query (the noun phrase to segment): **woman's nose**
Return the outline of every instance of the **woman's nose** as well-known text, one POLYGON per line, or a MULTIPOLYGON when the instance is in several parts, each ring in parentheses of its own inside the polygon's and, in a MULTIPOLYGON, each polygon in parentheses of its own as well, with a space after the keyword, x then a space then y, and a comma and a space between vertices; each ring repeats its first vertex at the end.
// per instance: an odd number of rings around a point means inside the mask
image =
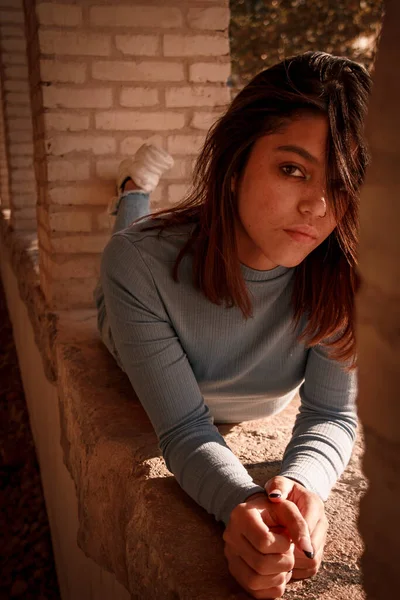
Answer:
POLYGON ((306 215, 307 214, 317 217, 322 218, 326 215, 327 207, 325 196, 325 190, 322 191, 311 193, 301 198, 298 208, 301 213, 306 215))

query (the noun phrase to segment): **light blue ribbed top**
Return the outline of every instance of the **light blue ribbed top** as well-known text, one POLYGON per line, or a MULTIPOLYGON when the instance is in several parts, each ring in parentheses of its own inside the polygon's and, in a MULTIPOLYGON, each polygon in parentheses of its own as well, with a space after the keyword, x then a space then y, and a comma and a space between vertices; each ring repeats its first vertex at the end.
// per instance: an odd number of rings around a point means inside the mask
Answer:
POLYGON ((237 307, 227 308, 213 304, 193 285, 191 256, 185 255, 179 270, 179 284, 172 279, 172 269, 178 252, 188 237, 190 226, 168 228, 159 236, 158 231, 141 231, 150 221, 147 219, 113 235, 104 251, 101 266, 101 278, 107 315, 118 357, 155 429, 166 464, 184 490, 217 519, 227 523, 233 508, 251 494, 262 491, 229 448, 213 423, 226 423, 263 418, 281 411, 293 398, 300 387, 301 406, 290 441, 283 459, 281 474, 295 479, 325 499, 349 460, 355 436, 356 422, 355 404, 356 376, 345 371, 339 363, 330 359, 323 345, 308 349, 296 339, 304 322, 293 332, 291 298, 295 269, 279 267, 269 271, 257 271, 242 265, 242 272, 252 299, 254 316, 246 321, 237 307))

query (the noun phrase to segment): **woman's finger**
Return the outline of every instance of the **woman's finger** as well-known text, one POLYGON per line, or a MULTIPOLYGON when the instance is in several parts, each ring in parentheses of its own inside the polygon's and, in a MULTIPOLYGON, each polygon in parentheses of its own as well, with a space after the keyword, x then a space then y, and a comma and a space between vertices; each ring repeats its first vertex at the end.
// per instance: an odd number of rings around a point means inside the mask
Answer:
POLYGON ((294 545, 292 544, 290 550, 284 553, 263 554, 257 551, 244 536, 242 536, 241 545, 234 547, 234 552, 241 556, 248 566, 252 568, 256 572, 261 575, 272 575, 291 571, 294 567, 295 562, 294 557, 294 545))
POLYGON ((294 480, 281 476, 276 476, 268 481, 265 486, 270 502, 277 503, 284 499, 288 499, 295 503, 308 525, 311 534, 324 511, 324 504, 318 495, 310 491, 294 480))
MULTIPOLYGON (((286 534, 278 533, 279 529, 275 527, 273 530, 266 524, 262 517, 262 513, 257 509, 249 510, 242 525, 239 529, 244 536, 256 550, 264 554, 271 553, 283 553, 288 551, 290 547, 290 541, 286 534)), ((271 524, 274 525, 276 524, 271 520, 271 524)))
POLYGON ((258 599, 271 599, 280 597, 283 595, 288 577, 290 578, 289 574, 285 572, 278 574, 264 576, 251 569, 241 557, 231 553, 230 549, 226 546, 225 551, 225 555, 227 559, 230 572, 240 585, 254 597, 258 599))
POLYGON ((273 502, 279 502, 282 500, 287 499, 289 495, 293 488, 294 481, 282 476, 275 476, 268 481, 265 485, 265 489, 268 495, 268 498, 273 502))
POLYGON ((317 524, 320 520, 322 515, 324 515, 324 505, 321 499, 315 494, 304 489, 304 492, 302 489, 301 494, 296 503, 303 517, 307 523, 311 535, 312 534, 317 524))
POLYGON ((327 530, 327 521, 322 519, 316 526, 312 535, 313 545, 316 549, 315 556, 311 559, 306 558, 304 554, 295 550, 294 554, 295 564, 293 572, 293 579, 303 579, 314 576, 318 571, 322 562, 324 547, 326 542, 327 530))
POLYGON ((314 552, 307 523, 303 517, 298 507, 291 501, 284 500, 276 504, 271 504, 269 512, 272 518, 271 520, 275 520, 280 525, 287 529, 290 537, 297 547, 304 552, 306 556, 312 558, 314 554, 314 552))
MULTIPOLYGON (((325 516, 317 523, 311 536, 312 542, 315 549, 315 554, 314 558, 316 558, 323 552, 326 541, 327 534, 328 528, 328 521, 325 516)), ((294 555, 297 562, 306 565, 308 564, 309 559, 302 553, 296 549, 295 550, 294 555)))

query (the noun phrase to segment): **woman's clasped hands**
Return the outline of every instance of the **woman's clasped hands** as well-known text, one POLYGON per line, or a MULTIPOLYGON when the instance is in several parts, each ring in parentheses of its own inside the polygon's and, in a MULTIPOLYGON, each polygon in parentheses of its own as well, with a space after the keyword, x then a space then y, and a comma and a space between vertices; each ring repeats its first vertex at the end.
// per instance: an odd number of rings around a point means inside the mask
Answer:
POLYGON ((273 494, 273 498, 268 498, 266 494, 261 493, 251 496, 234 508, 223 536, 225 544, 225 552, 230 572, 242 587, 253 597, 262 600, 282 597, 290 579, 301 579, 310 577, 316 574, 321 563, 328 525, 322 500, 315 494, 307 490, 300 484, 288 478, 278 476, 269 480, 265 486, 267 493, 273 494))

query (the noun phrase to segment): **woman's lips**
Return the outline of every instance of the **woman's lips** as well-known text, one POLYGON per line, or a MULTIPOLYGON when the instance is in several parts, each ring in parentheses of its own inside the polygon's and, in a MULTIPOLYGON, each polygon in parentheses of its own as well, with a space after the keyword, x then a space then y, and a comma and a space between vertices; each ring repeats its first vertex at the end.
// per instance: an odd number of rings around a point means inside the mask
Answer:
POLYGON ((315 237, 313 237, 304 233, 297 231, 288 230, 284 230, 292 239, 300 243, 307 244, 311 244, 315 243, 315 237))

